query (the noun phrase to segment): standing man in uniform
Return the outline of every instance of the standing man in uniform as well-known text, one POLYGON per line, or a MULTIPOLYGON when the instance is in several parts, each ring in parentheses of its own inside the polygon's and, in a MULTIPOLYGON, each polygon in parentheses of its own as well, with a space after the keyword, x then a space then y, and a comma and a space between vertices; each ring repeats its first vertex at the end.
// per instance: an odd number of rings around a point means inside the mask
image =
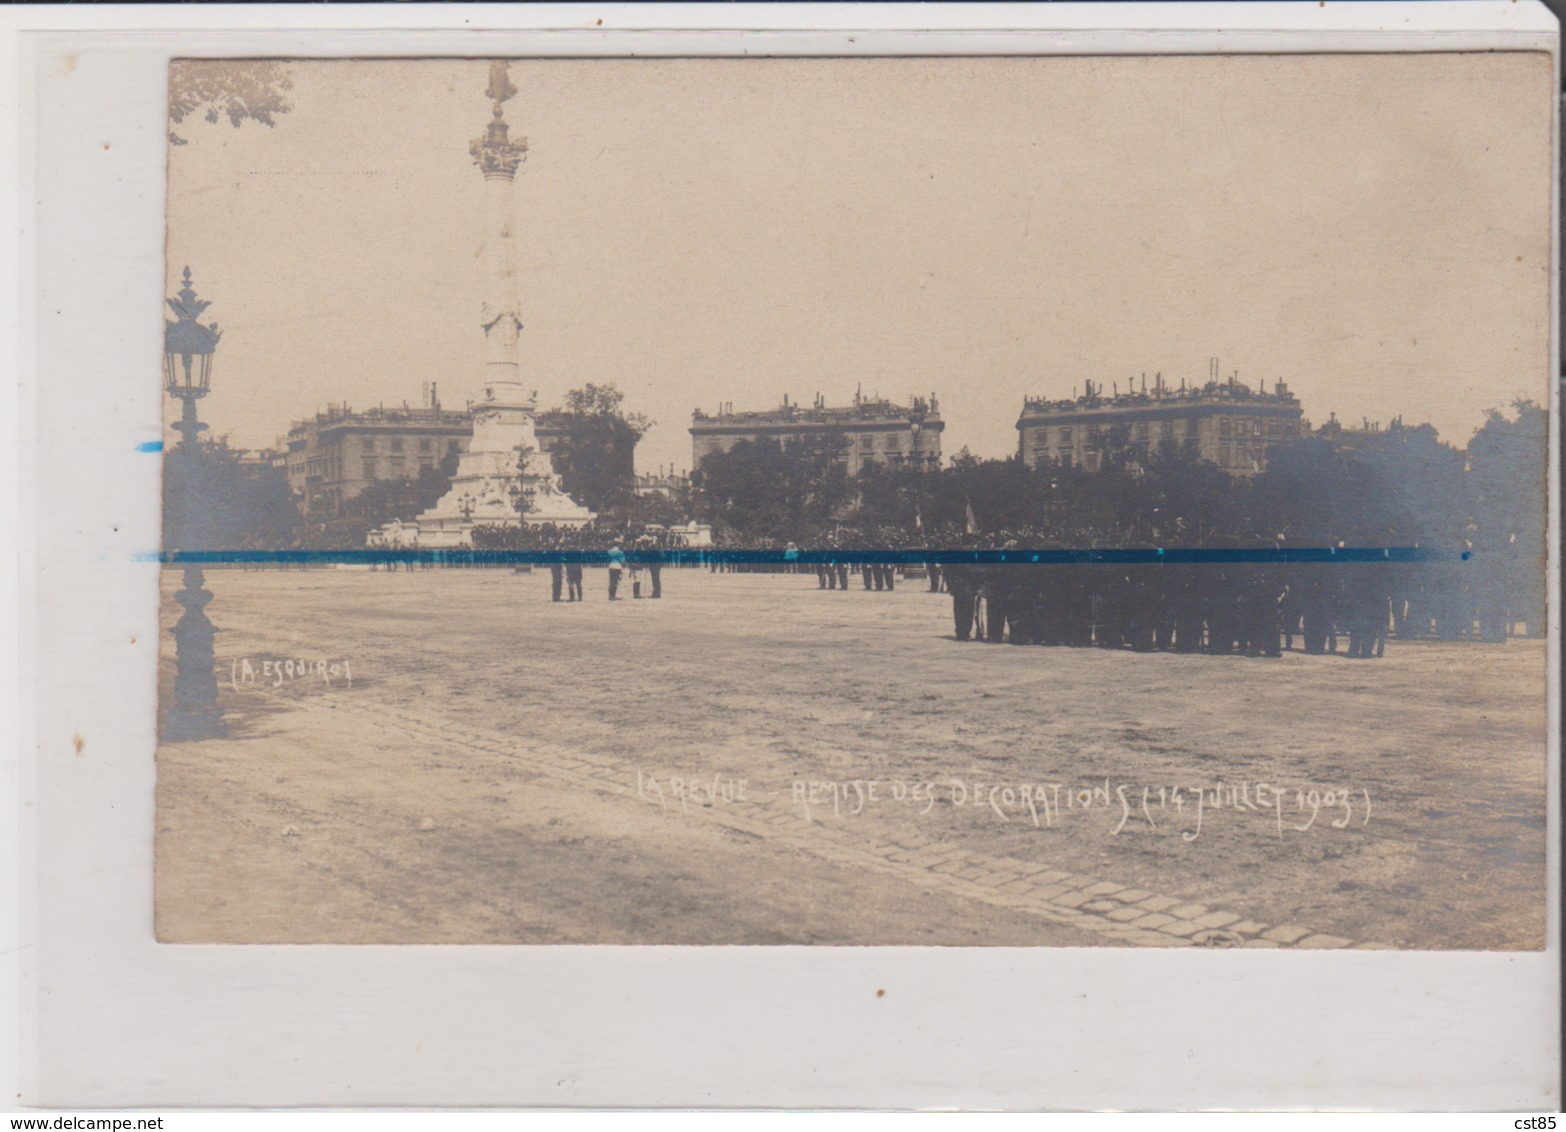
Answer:
MULTIPOLYGON (((551 587, 552 602, 559 603, 562 599, 562 595, 564 576, 564 562, 558 558, 553 558, 550 563, 551 587)), ((556 536, 550 540, 549 550, 558 554, 563 549, 563 538, 556 536)))
POLYGON ((608 596, 611 601, 617 600, 617 593, 627 560, 624 551, 620 548, 619 539, 614 539, 608 554, 608 596))
POLYGON ((655 599, 661 598, 661 584, 662 552, 668 547, 668 537, 667 532, 659 534, 655 539, 650 539, 650 548, 655 552, 655 557, 650 560, 647 567, 649 575, 651 588, 650 598, 655 599))
POLYGON ((978 587, 972 572, 974 568, 967 564, 953 563, 945 566, 943 570, 948 591, 952 597, 955 633, 957 641, 968 641, 973 633, 977 610, 978 587))
POLYGON ((583 564, 574 558, 565 565, 565 572, 568 596, 567 600, 571 602, 579 602, 585 600, 583 585, 583 564))

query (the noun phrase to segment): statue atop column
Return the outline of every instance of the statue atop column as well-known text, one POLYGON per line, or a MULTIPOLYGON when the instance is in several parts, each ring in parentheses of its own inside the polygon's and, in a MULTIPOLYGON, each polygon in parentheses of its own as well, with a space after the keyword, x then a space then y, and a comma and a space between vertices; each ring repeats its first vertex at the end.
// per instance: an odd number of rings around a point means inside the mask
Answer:
POLYGON ((496 60, 490 64, 490 81, 485 93, 490 100, 498 105, 512 99, 517 93, 517 88, 509 80, 508 64, 502 60, 496 60))

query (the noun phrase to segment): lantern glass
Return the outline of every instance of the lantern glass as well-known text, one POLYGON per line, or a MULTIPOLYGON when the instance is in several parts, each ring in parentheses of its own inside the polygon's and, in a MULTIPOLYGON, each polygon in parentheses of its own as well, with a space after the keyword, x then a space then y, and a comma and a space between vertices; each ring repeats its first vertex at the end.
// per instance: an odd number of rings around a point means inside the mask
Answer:
POLYGON ((213 330, 190 319, 181 318, 178 322, 166 322, 166 347, 164 361, 166 385, 168 392, 177 396, 198 397, 205 395, 210 385, 212 359, 218 336, 213 330))
POLYGON ((211 355, 196 355, 165 354, 165 372, 168 392, 177 396, 202 396, 208 391, 210 380, 211 355))

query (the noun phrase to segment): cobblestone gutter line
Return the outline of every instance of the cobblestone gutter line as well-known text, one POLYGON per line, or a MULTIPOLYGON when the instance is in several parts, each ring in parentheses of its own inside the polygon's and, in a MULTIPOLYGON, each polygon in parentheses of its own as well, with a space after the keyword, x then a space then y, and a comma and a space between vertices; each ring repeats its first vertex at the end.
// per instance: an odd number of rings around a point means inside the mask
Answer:
MULTIPOLYGON (((976 853, 911 832, 880 838, 808 821, 778 801, 688 800, 661 803, 695 817, 839 864, 886 874, 925 888, 1024 912, 1126 945, 1325 949, 1391 949, 1387 944, 1354 941, 1293 924, 1266 924, 1233 912, 1096 879, 1053 870, 1033 862, 976 853)), ((380 705, 367 705, 331 693, 303 698, 275 696, 297 706, 361 715, 422 740, 497 756, 551 778, 610 795, 637 798, 637 766, 602 756, 552 753, 524 746, 510 737, 452 721, 427 718, 380 705)))

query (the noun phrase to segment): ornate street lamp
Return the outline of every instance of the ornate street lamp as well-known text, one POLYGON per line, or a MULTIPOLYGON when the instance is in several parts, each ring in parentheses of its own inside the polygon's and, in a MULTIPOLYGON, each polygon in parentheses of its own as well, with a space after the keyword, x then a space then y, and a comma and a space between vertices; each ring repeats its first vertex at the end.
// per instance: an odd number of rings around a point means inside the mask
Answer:
POLYGON ((167 393, 183 401, 182 419, 173 426, 182 434, 182 450, 193 451, 197 433, 206 427, 196 419, 196 402, 209 391, 213 355, 221 335, 216 323, 205 326, 196 320, 211 304, 207 301, 198 299, 191 285, 191 272, 187 265, 183 274, 183 285, 176 299, 165 300, 178 317, 178 321, 166 322, 164 368, 167 393))
MULTIPOLYGON (((176 671, 174 702, 165 724, 165 739, 190 740, 223 736, 226 732, 219 709, 214 646, 215 628, 204 612, 213 595, 203 588, 203 570, 198 564, 186 564, 183 573, 183 587, 174 597, 186 610, 172 630, 176 644, 176 671)), ((212 358, 221 334, 216 324, 203 325, 196 320, 210 304, 195 297, 188 266, 177 299, 167 299, 178 320, 166 323, 164 366, 166 391, 183 402, 182 419, 174 425, 182 437, 176 456, 186 462, 185 490, 196 491, 199 474, 197 436, 206 426, 196 418, 196 401, 209 392, 212 358)))

